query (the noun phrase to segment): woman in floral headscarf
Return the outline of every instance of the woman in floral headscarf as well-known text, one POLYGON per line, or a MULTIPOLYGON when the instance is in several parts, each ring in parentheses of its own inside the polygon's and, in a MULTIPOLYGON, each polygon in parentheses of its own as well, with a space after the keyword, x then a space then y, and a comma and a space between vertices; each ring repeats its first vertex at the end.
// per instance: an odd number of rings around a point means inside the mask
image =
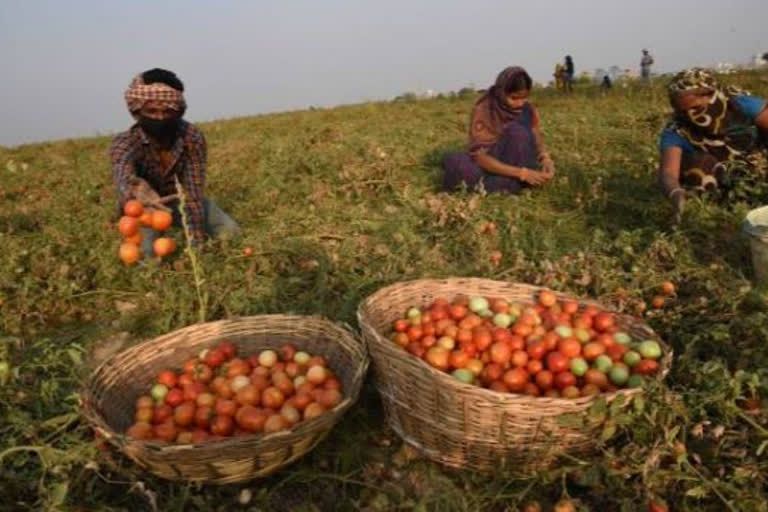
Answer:
POLYGON ((532 80, 523 68, 515 66, 504 69, 498 76, 494 84, 476 101, 470 120, 468 152, 447 154, 443 162, 443 189, 449 191, 464 186, 471 189, 482 187, 486 192, 519 193, 523 188, 543 186, 554 176, 554 163, 545 149, 539 128, 539 117, 537 109, 529 103, 532 80))
POLYGON ((698 67, 679 72, 669 83, 667 87, 674 114, 662 132, 660 139, 661 163, 659 173, 660 182, 666 196, 672 201, 676 211, 675 220, 679 221, 686 197, 693 192, 709 190, 725 193, 733 189, 734 183, 739 180, 765 181, 768 169, 768 110, 764 99, 752 96, 735 87, 720 84, 710 71, 698 67))

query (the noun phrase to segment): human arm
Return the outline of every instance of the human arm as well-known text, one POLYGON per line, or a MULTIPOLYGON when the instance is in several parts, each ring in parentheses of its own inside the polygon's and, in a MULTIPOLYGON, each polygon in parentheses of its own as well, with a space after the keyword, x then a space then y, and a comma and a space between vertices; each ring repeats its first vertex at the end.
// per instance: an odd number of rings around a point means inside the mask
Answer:
POLYGON ((659 170, 659 183, 665 196, 671 201, 675 210, 675 215, 674 220, 676 223, 680 221, 684 207, 686 192, 680 185, 680 174, 682 158, 682 149, 677 146, 668 146, 663 149, 661 153, 661 164, 659 170))
POLYGON ((203 242, 205 238, 204 219, 204 189, 206 176, 207 158, 207 144, 203 134, 195 129, 195 133, 191 134, 186 149, 189 153, 188 163, 180 177, 186 207, 185 211, 192 239, 195 244, 203 242))
POLYGON ((545 173, 538 172, 530 169, 508 165, 491 156, 486 151, 480 150, 471 154, 475 162, 479 166, 485 171, 502 176, 515 178, 534 186, 539 186, 548 182, 551 177, 545 173))

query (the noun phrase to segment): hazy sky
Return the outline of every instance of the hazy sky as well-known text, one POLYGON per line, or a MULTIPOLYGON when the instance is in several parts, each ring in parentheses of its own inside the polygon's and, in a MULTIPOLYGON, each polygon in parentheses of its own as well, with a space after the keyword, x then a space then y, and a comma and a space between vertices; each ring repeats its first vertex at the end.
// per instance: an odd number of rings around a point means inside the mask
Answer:
POLYGON ((0 145, 113 132, 124 129, 132 122, 121 99, 125 88, 135 73, 155 66, 175 70, 187 86, 188 119, 195 121, 391 98, 405 91, 450 91, 469 84, 487 86, 501 68, 511 64, 524 65, 536 80, 548 80, 555 62, 570 52, 578 71, 613 65, 637 68, 642 47, 650 48, 659 72, 722 61, 745 62, 757 51, 768 51, 768 0, 579 0, 465 0, 301 0, 261 1, 146 0, 116 1, 94 0, 1 0, 0 9, 0 145))

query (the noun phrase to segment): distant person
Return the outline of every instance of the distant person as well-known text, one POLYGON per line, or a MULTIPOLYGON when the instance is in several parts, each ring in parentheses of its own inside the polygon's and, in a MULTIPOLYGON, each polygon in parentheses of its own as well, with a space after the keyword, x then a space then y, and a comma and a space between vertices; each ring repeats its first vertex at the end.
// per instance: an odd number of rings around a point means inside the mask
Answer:
POLYGON ((601 83, 601 91, 606 92, 612 88, 612 83, 610 78, 608 75, 604 75, 603 79, 601 83))
POLYGON ((729 190, 737 180, 756 180, 765 181, 768 168, 768 112, 765 99, 749 95, 736 87, 721 85, 710 71, 698 67, 679 72, 669 83, 667 87, 674 114, 662 132, 660 139, 661 164, 659 171, 659 179, 664 193, 675 207, 675 221, 679 221, 684 207, 686 197, 693 192, 709 191, 724 192, 729 190))
POLYGON ((572 57, 570 55, 566 55, 564 63, 564 89, 567 94, 573 91, 573 82, 575 74, 575 69, 572 57))
MULTIPOLYGON (((181 225, 175 177, 180 181, 186 200, 186 213, 194 245, 200 244, 208 236, 232 235, 238 231, 238 225, 212 201, 204 196, 206 173, 207 147, 205 137, 195 126, 182 119, 187 107, 183 94, 184 85, 173 72, 156 68, 144 72, 134 78, 124 95, 129 112, 137 122, 127 130, 114 137, 110 152, 112 170, 120 209, 129 198, 164 203, 172 209, 175 225, 181 225)), ((147 255, 152 255, 152 243, 157 235, 150 229, 143 228, 142 250, 147 255)))
POLYGON ((564 86, 564 67, 561 62, 556 63, 553 75, 555 82, 555 86, 557 91, 562 91, 564 86))
POLYGON ((515 66, 504 69, 498 76, 494 84, 475 103, 470 120, 468 152, 447 154, 443 162, 444 172, 442 184, 444 190, 451 191, 459 188, 463 185, 471 189, 482 186, 486 192, 498 192, 516 194, 528 187, 539 187, 549 182, 555 174, 554 163, 545 149, 539 127, 539 112, 529 101, 532 85, 532 79, 523 68, 515 66))
POLYGON ((643 81, 647 83, 650 82, 651 74, 651 67, 654 63, 654 59, 649 53, 647 49, 642 49, 642 56, 640 65, 641 71, 641 77, 643 81))

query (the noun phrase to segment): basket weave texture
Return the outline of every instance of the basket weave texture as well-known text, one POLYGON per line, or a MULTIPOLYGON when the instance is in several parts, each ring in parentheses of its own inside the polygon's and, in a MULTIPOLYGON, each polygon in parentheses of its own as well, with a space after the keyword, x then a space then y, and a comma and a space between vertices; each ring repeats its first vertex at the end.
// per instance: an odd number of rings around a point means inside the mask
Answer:
POLYGON ((104 362, 92 375, 81 395, 82 412, 95 430, 145 470, 165 479, 224 484, 265 476, 296 460, 314 448, 327 434, 357 399, 369 362, 365 346, 355 338, 351 330, 319 317, 280 315, 261 315, 192 325, 137 345, 104 362), (187 360, 224 339, 229 340, 237 346, 239 354, 249 356, 265 349, 276 349, 286 343, 292 343, 300 350, 324 357, 341 382, 344 399, 336 407, 314 419, 300 422, 288 430, 266 434, 258 434, 188 445, 170 445, 160 442, 129 439, 122 434, 133 422, 134 404, 137 397, 147 392, 158 372, 166 368, 179 368, 187 360))
MULTIPOLYGON (((603 422, 591 421, 586 413, 597 397, 570 399, 537 397, 499 392, 463 383, 417 358, 388 339, 393 321, 411 306, 425 307, 437 298, 451 299, 458 294, 498 297, 522 304, 532 304, 537 293, 545 288, 523 284, 475 278, 421 279, 399 283, 380 289, 362 302, 358 310, 358 319, 373 362, 376 387, 381 394, 388 423, 404 440, 429 458, 448 466, 486 472, 506 467, 521 472, 549 467, 561 454, 586 455, 596 447, 603 422), (578 413, 582 422, 564 421, 563 416, 578 413)), ((655 339, 661 343, 664 352, 657 377, 662 380, 671 366, 672 350, 645 324, 636 318, 616 314, 617 324, 635 339, 655 339)), ((642 389, 623 389, 616 392, 600 395, 609 401, 642 393, 642 389)), ((574 297, 556 293, 559 299, 574 297)), ((591 301, 579 300, 581 304, 597 304, 591 301)))

